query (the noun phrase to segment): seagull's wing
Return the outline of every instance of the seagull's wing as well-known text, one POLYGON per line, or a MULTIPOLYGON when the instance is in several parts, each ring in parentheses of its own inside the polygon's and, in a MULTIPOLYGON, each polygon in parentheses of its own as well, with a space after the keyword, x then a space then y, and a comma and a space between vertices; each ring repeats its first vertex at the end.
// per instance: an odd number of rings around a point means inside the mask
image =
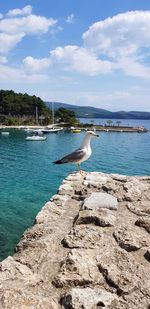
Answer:
POLYGON ((78 163, 84 156, 86 154, 86 150, 83 148, 84 149, 81 148, 77 149, 77 150, 62 158, 61 159, 54 162, 52 163, 57 164, 72 163, 78 163))

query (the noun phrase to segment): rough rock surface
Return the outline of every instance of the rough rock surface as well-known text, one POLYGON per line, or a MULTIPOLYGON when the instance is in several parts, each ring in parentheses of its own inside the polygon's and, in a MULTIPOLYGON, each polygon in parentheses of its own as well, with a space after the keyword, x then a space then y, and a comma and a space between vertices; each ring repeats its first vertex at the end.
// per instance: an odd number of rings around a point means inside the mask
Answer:
POLYGON ((105 208, 115 210, 117 209, 118 203, 117 199, 113 196, 107 193, 95 192, 93 192, 89 197, 85 199, 83 206, 83 209, 92 210, 99 210, 101 208, 105 208))
POLYGON ((100 209, 99 211, 91 210, 84 210, 80 211, 79 215, 76 221, 76 224, 95 224, 95 225, 104 227, 109 226, 114 226, 115 224, 116 218, 112 211, 108 209, 100 209))
POLYGON ((142 217, 136 221, 135 224, 138 226, 143 227, 149 234, 150 232, 150 217, 148 218, 142 217))
POLYGON ((113 234, 114 236, 114 237, 121 248, 125 249, 125 250, 130 252, 131 251, 135 251, 143 247, 149 246, 148 245, 147 238, 140 235, 139 236, 138 230, 135 228, 134 230, 128 226, 126 225, 122 225, 122 226, 115 230, 113 234))
POLYGON ((150 282, 149 278, 150 244, 150 177, 131 177, 122 175, 93 172, 94 173, 77 173, 69 175, 63 182, 58 191, 42 209, 36 217, 34 226, 25 231, 12 257, 8 257, 0 263, 0 309, 94 309, 98 308, 115 309, 150 309, 150 282))
POLYGON ((61 299, 61 304, 66 308, 71 305, 70 309, 71 308, 78 309, 84 308, 86 309, 90 309, 94 308, 95 303, 96 305, 96 307, 100 308, 105 307, 106 309, 109 308, 114 308, 115 303, 117 303, 117 299, 116 295, 108 292, 107 291, 100 288, 91 288, 87 287, 85 288, 74 288, 61 299))

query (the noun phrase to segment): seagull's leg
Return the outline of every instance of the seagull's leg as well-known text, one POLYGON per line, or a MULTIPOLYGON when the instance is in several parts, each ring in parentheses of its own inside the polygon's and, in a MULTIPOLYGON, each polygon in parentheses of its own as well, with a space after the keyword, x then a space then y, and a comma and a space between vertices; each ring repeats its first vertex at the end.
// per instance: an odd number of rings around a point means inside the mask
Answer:
POLYGON ((77 164, 78 168, 79 173, 81 171, 80 166, 80 164, 77 164))
POLYGON ((78 171, 81 175, 85 173, 83 172, 85 171, 81 170, 80 165, 78 162, 77 166, 78 164, 78 171))

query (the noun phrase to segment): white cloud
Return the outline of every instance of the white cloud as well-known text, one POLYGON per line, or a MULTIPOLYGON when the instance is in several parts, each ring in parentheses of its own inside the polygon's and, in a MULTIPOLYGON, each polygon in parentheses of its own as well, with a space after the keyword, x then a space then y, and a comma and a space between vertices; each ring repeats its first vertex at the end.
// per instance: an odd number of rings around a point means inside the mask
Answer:
POLYGON ((31 34, 35 34, 46 33, 49 29, 49 27, 53 26, 56 24, 56 20, 49 18, 49 19, 42 16, 30 15, 29 16, 23 17, 10 18, 2 19, 0 22, 0 32, 12 34, 16 34, 24 32, 26 35, 31 34))
POLYGON ((0 56, 0 64, 4 64, 7 63, 7 58, 4 56, 0 56))
POLYGON ((0 19, 4 18, 3 17, 3 14, 0 13, 0 19))
POLYGON ((122 69, 126 75, 133 76, 133 77, 150 78, 150 67, 147 67, 140 63, 135 59, 132 57, 122 57, 118 62, 118 67, 119 65, 121 70, 122 69))
POLYGON ((24 33, 17 34, 12 35, 4 33, 0 33, 0 43, 1 41, 0 48, 0 54, 6 55, 5 54, 7 53, 13 48, 17 45, 16 44, 20 42, 25 35, 24 33))
POLYGON ((103 21, 95 22, 83 35, 84 45, 87 49, 91 50, 96 53, 99 58, 104 57, 117 63, 119 68, 127 75, 145 77, 145 78, 150 77, 150 68, 145 65, 140 63, 139 53, 142 57, 141 58, 145 59, 144 55, 145 53, 144 48, 150 49, 150 11, 133 11, 119 14, 111 18, 108 18, 103 21))
POLYGON ((19 68, 11 67, 8 65, 0 64, 0 77, 1 83, 6 81, 8 85, 9 84, 17 84, 15 83, 26 84, 28 83, 33 84, 38 83, 45 82, 46 79, 47 81, 47 76, 44 74, 37 74, 34 72, 31 74, 26 73, 21 67, 21 69, 19 68))
MULTIPOLYGON (((83 35, 83 44, 80 46, 74 45, 60 46, 50 51, 49 55, 42 58, 36 58, 29 56, 23 59, 22 63, 20 68, 11 67, 5 64, 7 60, 5 56, 12 49, 27 35, 35 35, 49 31, 58 21, 30 14, 25 16, 21 15, 17 17, 2 18, 0 21, 0 76, 1 81, 5 80, 9 83, 27 84, 31 83, 35 85, 41 82, 41 89, 49 89, 49 81, 53 79, 53 83, 52 88, 58 86, 63 70, 65 73, 65 77, 71 76, 66 74, 67 71, 92 76, 96 76, 104 74, 110 74, 117 70, 122 71, 125 75, 150 79, 150 67, 146 62, 149 56, 150 48, 150 11, 146 12, 129 12, 117 15, 111 18, 93 24, 83 35)), ((132 100, 139 103, 143 94, 138 97, 134 94, 129 94, 125 91, 112 91, 112 93, 93 93, 90 89, 86 92, 78 91, 71 92, 61 90, 66 87, 67 82, 63 81, 60 84, 60 92, 55 89, 54 97, 52 99, 81 104, 92 104, 98 106, 100 101, 103 106, 109 104, 113 107, 113 104, 118 104, 128 101, 132 105, 132 100)), ((79 88, 81 88, 82 79, 78 78, 79 88)), ((74 79, 76 74, 72 74, 74 79)), ((72 86, 73 82, 68 85, 72 86)), ((54 29, 57 29, 57 24, 54 29)))
POLYGON ((74 14, 72 14, 68 16, 66 20, 67 23, 73 24, 74 22, 75 17, 74 14))
POLYGON ((18 9, 13 9, 8 11, 7 16, 12 17, 19 15, 23 16, 30 15, 32 12, 32 6, 30 5, 25 6, 24 8, 20 9, 16 8, 18 9))
POLYGON ((94 54, 84 48, 76 46, 65 46, 64 48, 62 47, 58 47, 50 52, 50 58, 53 65, 63 68, 65 70, 69 70, 87 74, 92 76, 93 75, 110 73, 112 71, 113 65, 111 62, 107 61, 98 60, 94 54))
POLYGON ((150 78, 150 67, 144 65, 145 55, 143 48, 150 49, 150 11, 136 11, 134 12, 126 12, 93 24, 83 35, 83 46, 76 46, 70 45, 63 47, 58 47, 50 52, 51 63, 60 69, 78 72, 93 76, 101 74, 108 74, 115 70, 120 70, 124 72, 124 74, 135 77, 150 78))
POLYGON ((83 34, 84 45, 89 48, 91 48, 100 53, 104 53, 111 57, 125 56, 134 54, 138 48, 145 47, 150 47, 150 33, 149 29, 150 25, 150 11, 134 11, 132 12, 128 12, 117 15, 111 18, 108 18, 103 21, 95 22, 88 30, 88 31, 83 34))
POLYGON ((37 59, 30 56, 27 56, 29 57, 24 58, 23 62, 23 66, 25 71, 34 73, 35 72, 39 72, 43 71, 49 67, 50 65, 50 59, 47 58, 37 59))
POLYGON ((63 29, 61 26, 56 26, 56 27, 51 29, 50 33, 54 38, 56 34, 64 30, 63 29))
POLYGON ((31 6, 27 6, 22 9, 15 9, 8 12, 9 17, 0 19, 0 54, 4 53, 4 54, 8 52, 18 44, 23 38, 24 37, 28 35, 36 35, 43 34, 49 31, 50 28, 54 26, 57 22, 58 21, 51 18, 47 18, 43 16, 39 16, 31 14, 32 8, 31 6), (15 17, 17 16, 15 15, 21 15, 19 16, 15 17))
POLYGON ((80 79, 76 81, 78 81, 78 85, 73 89, 72 87, 73 81, 75 82, 71 76, 72 80, 66 80, 67 75, 65 75, 63 81, 61 73, 56 76, 52 71, 52 75, 45 74, 39 71, 31 71, 29 72, 25 70, 24 65, 20 68, 11 67, 6 64, 0 64, 0 73, 1 87, 4 89, 13 89, 17 91, 21 91, 26 92, 37 95, 47 101, 57 101, 75 104, 80 105, 91 105, 112 110, 136 110, 140 109, 145 110, 149 110, 149 88, 147 83, 145 84, 147 88, 144 88, 137 86, 135 88, 131 86, 128 90, 121 88, 123 89, 110 90, 108 86, 107 91, 99 90, 96 91, 89 86, 86 87, 85 83, 80 79), (84 85, 84 91, 82 91, 82 85, 84 85))

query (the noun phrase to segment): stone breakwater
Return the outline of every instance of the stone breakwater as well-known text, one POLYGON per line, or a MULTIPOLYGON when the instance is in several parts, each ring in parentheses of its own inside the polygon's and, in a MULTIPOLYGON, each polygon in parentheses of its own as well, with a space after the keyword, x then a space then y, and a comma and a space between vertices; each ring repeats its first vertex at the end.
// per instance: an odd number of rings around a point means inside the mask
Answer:
POLYGON ((115 309, 150 309, 150 177, 132 177, 110 174, 96 173, 71 174, 64 180, 57 193, 42 209, 36 217, 34 226, 25 232, 15 250, 15 254, 11 258, 10 256, 0 263, 0 308, 5 309, 60 309, 92 309, 96 308, 115 309))

